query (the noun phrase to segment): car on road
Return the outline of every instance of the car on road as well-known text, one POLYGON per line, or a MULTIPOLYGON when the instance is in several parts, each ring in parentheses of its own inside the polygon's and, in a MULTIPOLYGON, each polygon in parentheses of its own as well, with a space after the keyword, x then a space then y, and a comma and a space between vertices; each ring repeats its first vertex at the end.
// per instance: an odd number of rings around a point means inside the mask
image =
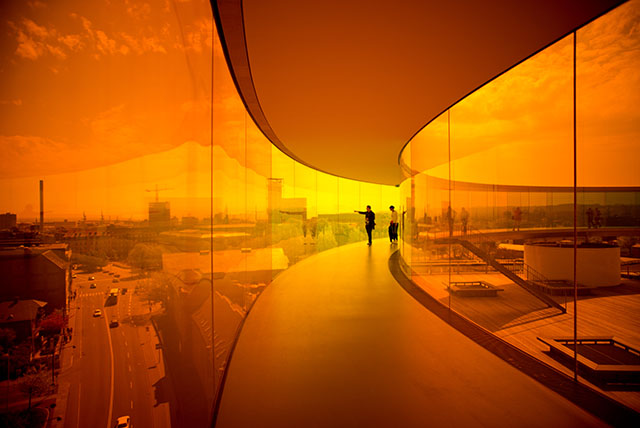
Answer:
POLYGON ((102 312, 101 309, 95 309, 93 313, 94 318, 95 317, 99 317, 102 316, 102 312))
POLYGON ((95 280, 95 277, 93 276, 89 276, 88 280, 91 280, 89 281, 94 280, 95 280))
POLYGON ((130 421, 130 417, 128 416, 124 416, 117 418, 116 424, 114 428, 131 428, 130 421))
POLYGON ((119 325, 119 323, 117 319, 115 318, 113 318, 110 323, 109 326, 112 328, 118 327, 119 325))
POLYGON ((91 289, 95 289, 97 287, 96 283, 92 283, 90 286, 91 289))

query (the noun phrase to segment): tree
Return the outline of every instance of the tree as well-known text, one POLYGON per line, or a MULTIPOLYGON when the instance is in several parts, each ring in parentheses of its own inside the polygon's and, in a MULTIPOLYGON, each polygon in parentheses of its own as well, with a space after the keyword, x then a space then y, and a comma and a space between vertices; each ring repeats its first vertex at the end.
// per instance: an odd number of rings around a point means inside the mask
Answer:
POLYGON ((166 303, 168 290, 172 283, 171 277, 164 273, 155 273, 151 278, 150 282, 150 286, 147 291, 147 298, 152 301, 166 303))
POLYGON ((151 309, 151 302, 161 302, 166 308, 168 301, 168 290, 172 283, 171 276, 165 273, 159 272, 153 274, 152 277, 145 281, 143 286, 138 288, 138 292, 142 299, 148 300, 149 306, 151 309))
POLYGON ((13 377, 20 376, 28 370, 32 364, 31 357, 31 346, 30 341, 26 341, 13 346, 10 351, 2 361, 4 365, 2 369, 2 376, 7 376, 7 369, 9 368, 11 372, 8 376, 13 377), (8 363, 10 367, 6 367, 8 363))
POLYGON ((128 262, 133 266, 142 269, 156 269, 162 267, 162 251, 160 247, 156 245, 151 245, 138 242, 128 254, 128 262))
POLYGON ((73 252, 71 262, 74 264, 82 265, 84 270, 90 272, 96 271, 106 265, 107 265, 107 260, 104 258, 96 257, 73 252))
POLYGON ((60 311, 54 311, 42 320, 40 324, 40 331, 42 335, 48 335, 59 334, 66 325, 65 319, 60 311))
POLYGON ((7 352, 13 345, 16 338, 16 334, 14 330, 9 328, 2 328, 0 331, 0 350, 3 352, 7 352))
POLYGON ((31 409, 31 402, 32 396, 39 396, 44 394, 50 391, 49 377, 45 373, 41 372, 36 372, 29 374, 25 375, 19 385, 19 390, 24 393, 29 395, 29 403, 28 408, 31 409))

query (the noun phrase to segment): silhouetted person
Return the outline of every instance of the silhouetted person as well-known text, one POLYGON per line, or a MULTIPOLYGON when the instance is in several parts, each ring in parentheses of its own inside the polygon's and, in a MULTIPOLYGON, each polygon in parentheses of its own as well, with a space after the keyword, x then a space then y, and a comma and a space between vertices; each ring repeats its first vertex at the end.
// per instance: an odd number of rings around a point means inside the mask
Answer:
POLYGON ((512 218, 514 221, 513 231, 520 230, 520 225, 522 218, 522 212, 520 208, 521 207, 516 207, 513 212, 513 214, 512 218))
POLYGON ((393 205, 389 207, 391 212, 391 218, 389 228, 389 234, 390 242, 392 243, 397 242, 398 238, 398 214, 395 210, 395 208, 393 205))
POLYGON ((594 225, 594 213, 591 207, 589 207, 586 212, 587 218, 588 228, 592 228, 594 225))
POLYGON ((371 205, 366 205, 366 211, 360 211, 354 210, 354 212, 365 215, 365 227, 368 237, 368 245, 372 245, 372 232, 375 228, 375 213, 371 209, 371 205))
POLYGON ((462 232, 465 236, 467 234, 467 230, 469 217, 469 212, 463 207, 461 210, 461 217, 460 217, 462 225, 462 232))

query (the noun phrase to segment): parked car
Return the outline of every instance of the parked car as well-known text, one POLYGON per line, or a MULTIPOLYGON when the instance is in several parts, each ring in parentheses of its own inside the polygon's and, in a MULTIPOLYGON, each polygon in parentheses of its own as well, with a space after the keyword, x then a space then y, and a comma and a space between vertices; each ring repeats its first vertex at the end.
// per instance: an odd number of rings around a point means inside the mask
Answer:
POLYGON ((88 280, 91 280, 89 281, 94 280, 95 280, 95 277, 93 276, 89 276, 88 280))
POLYGON ((93 315, 94 317, 98 317, 102 316, 102 312, 101 309, 95 309, 93 315))
POLYGON ((90 287, 91 289, 95 289, 97 287, 96 283, 91 283, 90 287))
POLYGON ((111 281, 114 283, 118 283, 119 281, 119 279, 115 278, 111 281))
POLYGON ((113 318, 110 323, 109 326, 112 328, 118 327, 119 325, 119 323, 117 319, 115 318, 113 318))

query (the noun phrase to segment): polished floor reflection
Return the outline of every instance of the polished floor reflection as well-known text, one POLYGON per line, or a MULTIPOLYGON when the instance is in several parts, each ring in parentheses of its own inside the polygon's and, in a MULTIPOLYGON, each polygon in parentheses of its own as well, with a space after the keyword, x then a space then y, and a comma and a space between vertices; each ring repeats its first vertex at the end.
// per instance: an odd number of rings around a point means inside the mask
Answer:
POLYGON ((371 248, 359 243, 330 250, 304 260, 278 276, 258 300, 248 317, 231 361, 219 409, 216 427, 259 426, 504 426, 525 420, 527 426, 602 426, 602 422, 541 385, 459 333, 420 305, 397 284, 389 271, 388 258, 395 249, 382 240, 376 240, 371 248))

